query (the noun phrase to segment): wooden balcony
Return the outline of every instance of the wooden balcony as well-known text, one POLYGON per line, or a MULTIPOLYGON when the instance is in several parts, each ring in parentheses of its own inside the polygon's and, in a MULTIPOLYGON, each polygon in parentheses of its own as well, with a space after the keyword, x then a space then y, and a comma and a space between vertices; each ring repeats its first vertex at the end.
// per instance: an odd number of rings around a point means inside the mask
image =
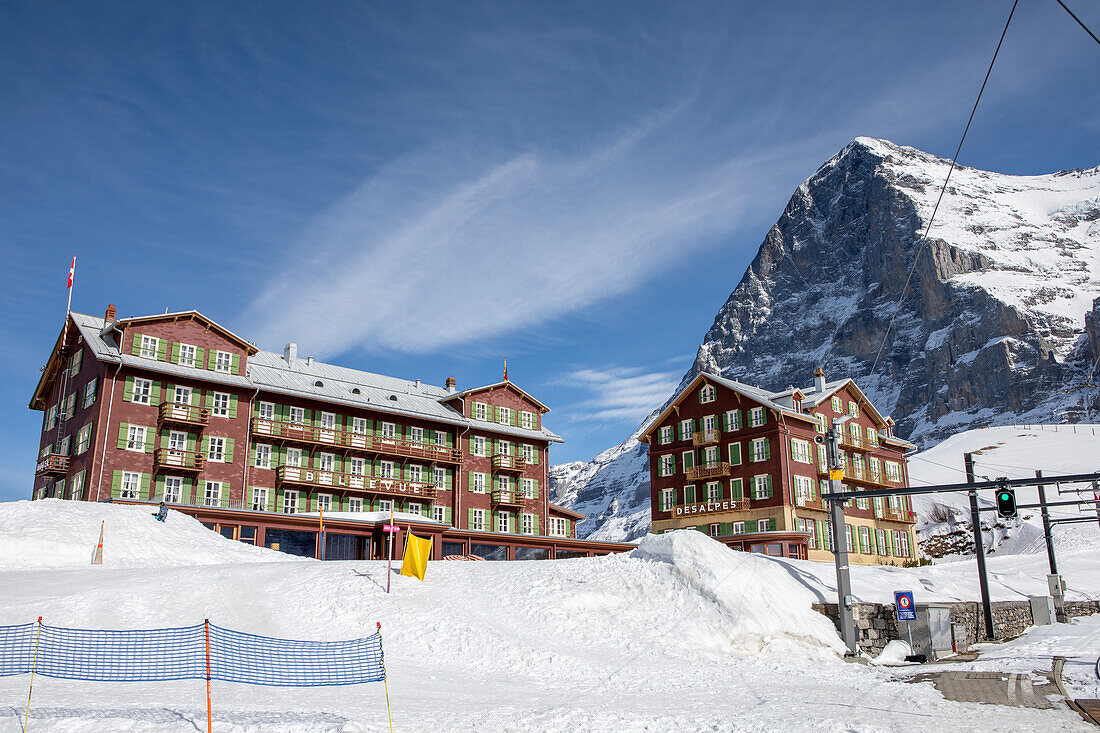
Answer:
POLYGON ((203 470, 205 466, 205 455, 199 452, 159 448, 154 451, 154 471, 187 471, 198 472, 203 470))
POLYGON ((390 496, 434 499, 437 490, 434 484, 396 479, 288 466, 281 466, 276 469, 276 487, 286 484, 325 489, 353 491, 390 496))
POLYGON ((168 402, 164 402, 159 406, 158 423, 168 423, 202 427, 209 426, 211 413, 208 408, 180 404, 168 402))
POLYGON ((36 475, 63 475, 68 473, 70 465, 70 458, 67 456, 52 454, 41 459, 36 466, 36 475))
POLYGON ((812 498, 804 496, 798 496, 796 499, 796 504, 799 508, 803 508, 823 511, 827 508, 824 505, 824 501, 819 497, 812 498))
POLYGON ((693 445, 697 447, 716 444, 720 441, 721 433, 719 430, 704 430, 694 433, 692 437, 693 445))
POLYGON ((884 504, 882 511, 879 517, 884 520, 889 521, 912 523, 916 522, 915 517, 910 517, 908 511, 899 506, 892 510, 889 506, 884 504))
POLYGON ((501 454, 495 454, 492 458, 492 468, 493 472, 509 472, 522 473, 526 468, 526 462, 523 457, 501 454))
POLYGON ((729 476, 731 471, 730 463, 726 462, 715 463, 686 468, 686 473, 688 480, 695 481, 729 476))
POLYGON ((525 498, 523 492, 514 490, 506 491, 498 489, 493 489, 491 496, 491 501, 494 506, 500 506, 521 508, 524 506, 525 498))
POLYGON ((297 424, 257 418, 251 420, 251 431, 255 436, 266 437, 276 440, 322 446, 365 453, 411 458, 429 463, 442 462, 458 464, 462 459, 461 450, 432 444, 413 442, 395 438, 368 435, 333 429, 327 429, 304 424, 297 424))

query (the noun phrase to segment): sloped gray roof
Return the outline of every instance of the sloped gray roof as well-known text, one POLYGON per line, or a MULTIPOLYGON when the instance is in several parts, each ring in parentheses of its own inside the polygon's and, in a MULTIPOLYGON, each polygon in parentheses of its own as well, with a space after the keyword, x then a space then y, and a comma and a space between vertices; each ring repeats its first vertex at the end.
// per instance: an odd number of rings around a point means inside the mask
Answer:
POLYGON ((103 318, 72 312, 74 323, 97 358, 103 361, 175 376, 195 379, 378 411, 391 414, 423 418, 460 426, 479 427, 494 432, 528 439, 564 442, 560 436, 547 429, 531 430, 470 419, 439 400, 456 396, 435 385, 392 377, 304 358, 295 358, 289 364, 282 354, 262 350, 248 357, 246 375, 231 375, 196 367, 183 366, 121 353, 113 332, 107 329, 103 318))

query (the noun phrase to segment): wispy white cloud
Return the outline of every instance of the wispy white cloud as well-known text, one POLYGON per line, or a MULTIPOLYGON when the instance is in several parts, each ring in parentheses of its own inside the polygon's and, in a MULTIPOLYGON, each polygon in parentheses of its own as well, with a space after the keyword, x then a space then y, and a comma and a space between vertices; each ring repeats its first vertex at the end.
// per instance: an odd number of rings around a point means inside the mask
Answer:
POLYGON ((589 396, 579 402, 562 408, 568 422, 617 422, 638 423, 661 405, 673 393, 681 377, 676 372, 651 372, 638 367, 611 367, 604 369, 582 369, 567 373, 554 382, 559 385, 584 390, 589 396))

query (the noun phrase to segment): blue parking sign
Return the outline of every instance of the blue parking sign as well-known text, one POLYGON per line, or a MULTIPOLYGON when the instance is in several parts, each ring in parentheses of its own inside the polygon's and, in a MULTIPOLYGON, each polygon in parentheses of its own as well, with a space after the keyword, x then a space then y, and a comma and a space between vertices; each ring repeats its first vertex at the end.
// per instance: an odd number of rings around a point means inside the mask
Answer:
POLYGON ((913 593, 912 591, 895 591, 895 604, 898 621, 911 621, 916 620, 916 616, 913 593))

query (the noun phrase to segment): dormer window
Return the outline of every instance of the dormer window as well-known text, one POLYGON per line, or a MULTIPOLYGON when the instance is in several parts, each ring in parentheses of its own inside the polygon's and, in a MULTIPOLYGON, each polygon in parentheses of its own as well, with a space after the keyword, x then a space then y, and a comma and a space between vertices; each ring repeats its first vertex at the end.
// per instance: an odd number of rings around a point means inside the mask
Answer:
POLYGON ((227 373, 231 371, 232 361, 232 353, 218 350, 216 351, 215 364, 215 371, 227 373))
POLYGON ((717 397, 715 385, 707 384, 699 390, 699 402, 703 404, 715 401, 717 397))
POLYGON ((322 380, 316 380, 314 384, 315 387, 320 387, 318 388, 324 387, 324 384, 322 380))

